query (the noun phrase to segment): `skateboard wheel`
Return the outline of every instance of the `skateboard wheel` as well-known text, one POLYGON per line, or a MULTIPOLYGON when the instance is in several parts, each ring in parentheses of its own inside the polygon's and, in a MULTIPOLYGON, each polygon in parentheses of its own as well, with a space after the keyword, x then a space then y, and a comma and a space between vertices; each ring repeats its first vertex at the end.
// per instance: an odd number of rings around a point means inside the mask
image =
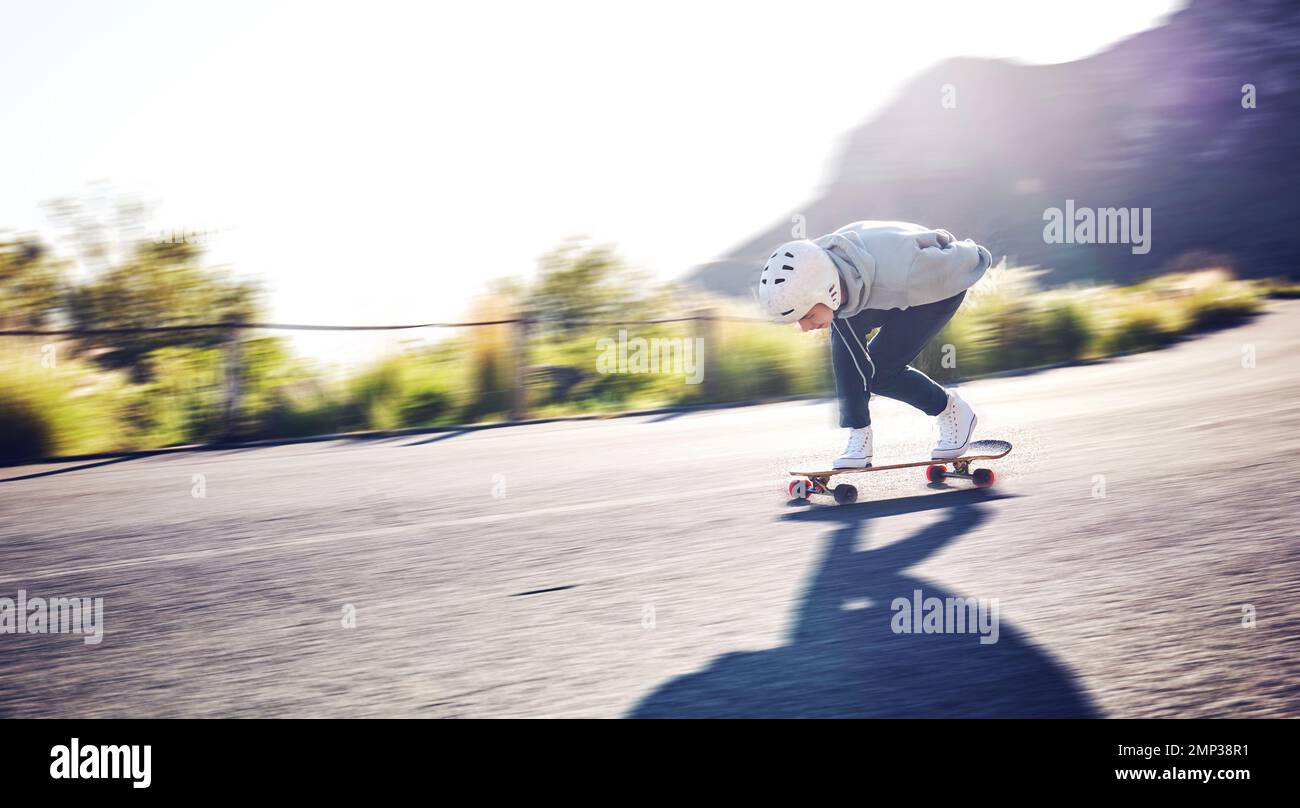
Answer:
POLYGON ((926 477, 929 482, 934 483, 942 482, 945 479, 946 469, 943 465, 931 465, 926 468, 926 477))
POLYGON ((985 488, 993 485, 995 478, 994 472, 989 469, 982 469, 975 469, 972 476, 972 480, 976 487, 985 488))
POLYGON ((833 495, 836 502, 840 504, 848 504, 856 501, 858 492, 855 486, 846 483, 838 485, 834 488, 833 495))
POLYGON ((791 497, 795 499, 808 499, 808 483, 803 480, 793 480, 788 485, 788 490, 791 497))

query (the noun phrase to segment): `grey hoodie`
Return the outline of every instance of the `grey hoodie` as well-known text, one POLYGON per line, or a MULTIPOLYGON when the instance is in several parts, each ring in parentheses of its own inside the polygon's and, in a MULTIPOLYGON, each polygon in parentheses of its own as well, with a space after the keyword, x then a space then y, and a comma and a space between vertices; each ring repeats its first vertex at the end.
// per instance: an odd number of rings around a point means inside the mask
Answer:
POLYGON ((813 241, 829 253, 839 272, 846 294, 835 316, 848 319, 866 309, 901 309, 944 300, 974 285, 992 264, 990 251, 970 240, 956 241, 951 233, 905 222, 861 221, 852 223, 813 241))

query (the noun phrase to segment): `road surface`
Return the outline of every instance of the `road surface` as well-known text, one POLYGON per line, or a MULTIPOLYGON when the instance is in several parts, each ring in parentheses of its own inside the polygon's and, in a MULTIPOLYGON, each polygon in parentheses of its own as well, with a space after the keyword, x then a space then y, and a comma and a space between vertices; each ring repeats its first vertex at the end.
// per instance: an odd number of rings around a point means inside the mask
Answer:
MULTIPOLYGON (((0 634, 0 716, 470 716, 851 715, 874 716, 1300 716, 1300 561, 1296 464, 1300 449, 1300 305, 1288 302, 1249 324, 1142 355, 963 385, 963 393, 980 411, 980 435, 1014 442, 990 492, 926 485, 920 468, 858 477, 863 503, 791 506, 782 492, 786 469, 821 461, 841 448, 830 402, 799 402, 719 411, 0 469, 0 597, 103 597, 103 637, 94 645, 73 634, 0 634), (998 633, 895 633, 892 603, 919 590, 922 598, 974 598, 998 607, 998 633)), ((929 418, 879 398, 873 404, 879 460, 910 458, 929 445, 929 418)))

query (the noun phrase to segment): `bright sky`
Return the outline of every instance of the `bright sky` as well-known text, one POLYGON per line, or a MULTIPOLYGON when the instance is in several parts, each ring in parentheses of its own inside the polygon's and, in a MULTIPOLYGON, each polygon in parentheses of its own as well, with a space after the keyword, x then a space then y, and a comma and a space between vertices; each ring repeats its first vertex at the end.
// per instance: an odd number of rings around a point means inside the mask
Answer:
POLYGON ((0 131, 0 229, 44 228, 40 203, 55 196, 84 194, 96 180, 162 203, 156 227, 214 229, 213 258, 267 282, 275 320, 321 323, 371 323, 457 319, 490 277, 531 274, 538 256, 571 235, 613 243, 636 264, 667 278, 715 256, 814 194, 842 137, 914 73, 950 55, 1009 57, 1028 62, 1072 61, 1162 20, 1175 1, 1135 0, 1115 4, 864 2, 537 2, 469 3, 403 2, 0 2, 0 93, 6 120, 0 131))

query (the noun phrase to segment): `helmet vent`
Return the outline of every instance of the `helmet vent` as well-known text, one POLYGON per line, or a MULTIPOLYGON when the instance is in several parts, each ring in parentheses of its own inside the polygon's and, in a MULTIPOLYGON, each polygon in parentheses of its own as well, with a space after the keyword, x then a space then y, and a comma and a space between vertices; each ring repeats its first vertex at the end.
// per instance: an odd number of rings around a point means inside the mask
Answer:
POLYGON ((791 313, 795 311, 794 309, 791 309, 786 311, 782 312, 780 316, 786 316, 791 313))
POLYGON ((778 278, 774 280, 774 283, 779 284, 785 282, 785 278, 778 278))
POLYGON ((793 267, 789 265, 784 265, 783 264, 782 269, 786 271, 794 271, 793 267))
POLYGON ((784 257, 788 257, 792 258, 794 257, 792 253, 788 252, 786 252, 784 257))

